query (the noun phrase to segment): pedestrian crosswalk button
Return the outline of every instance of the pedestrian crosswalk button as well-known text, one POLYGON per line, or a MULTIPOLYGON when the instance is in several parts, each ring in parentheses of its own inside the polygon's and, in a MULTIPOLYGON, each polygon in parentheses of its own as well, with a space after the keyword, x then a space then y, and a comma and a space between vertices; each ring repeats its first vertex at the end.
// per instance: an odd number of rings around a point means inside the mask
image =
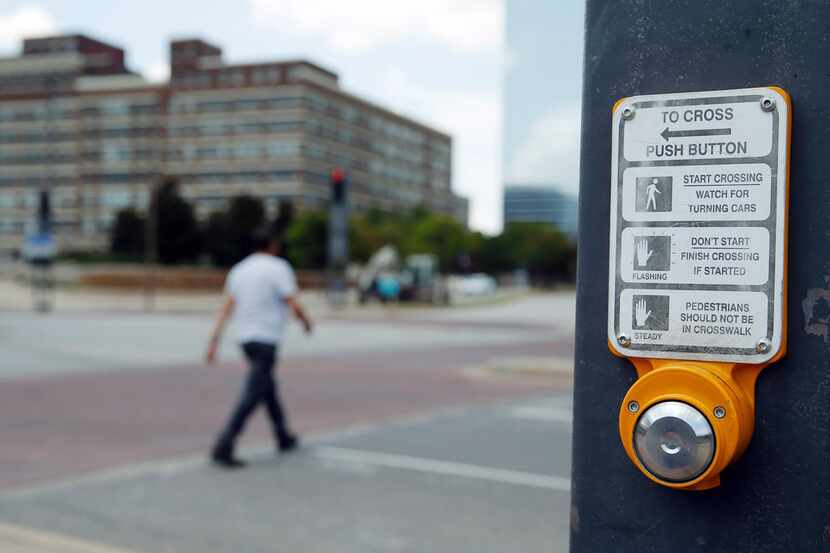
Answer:
POLYGON ((695 408, 685 403, 677 401, 664 401, 649 408, 641 416, 635 428, 634 444, 636 453, 646 469, 659 479, 670 482, 686 482, 691 481, 702 475, 710 465, 714 457, 715 447, 715 439, 712 427, 705 416, 695 408))

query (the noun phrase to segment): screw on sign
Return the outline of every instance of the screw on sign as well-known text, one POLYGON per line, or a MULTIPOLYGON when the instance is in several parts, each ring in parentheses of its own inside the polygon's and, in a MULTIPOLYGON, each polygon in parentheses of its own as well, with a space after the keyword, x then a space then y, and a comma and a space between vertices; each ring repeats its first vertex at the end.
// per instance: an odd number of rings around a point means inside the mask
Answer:
POLYGON ((784 91, 772 87, 631 97, 620 100, 613 110, 609 268, 608 342, 612 353, 631 359, 639 377, 623 399, 619 415, 619 433, 629 459, 652 481, 674 489, 701 490, 720 485, 720 472, 741 454, 750 441, 754 423, 754 383, 761 369, 785 355, 785 256, 789 169, 790 99, 784 91), (752 378, 735 378, 739 369, 752 378))

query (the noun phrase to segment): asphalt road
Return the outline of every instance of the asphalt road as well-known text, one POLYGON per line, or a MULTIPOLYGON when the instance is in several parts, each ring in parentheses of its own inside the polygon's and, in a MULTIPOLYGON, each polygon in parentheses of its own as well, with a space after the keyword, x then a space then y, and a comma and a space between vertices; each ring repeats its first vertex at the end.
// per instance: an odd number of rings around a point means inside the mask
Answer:
POLYGON ((243 471, 228 473, 209 466, 199 457, 161 461, 0 496, 0 517, 7 522, 139 552, 332 552, 445 551, 449 552, 566 551, 569 507, 569 394, 429 414, 414 419, 319 436, 295 455, 279 458, 268 448, 261 447, 243 452, 252 463, 243 471))
POLYGON ((493 374, 476 370, 497 360, 516 356, 567 359, 571 351, 572 295, 534 296, 497 306, 458 309, 347 313, 322 317, 317 336, 307 340, 289 335, 280 371, 291 419, 306 439, 299 453, 279 458, 274 452, 261 416, 252 424, 242 453, 253 463, 242 472, 227 473, 207 465, 204 455, 236 394, 243 367, 229 343, 225 363, 206 369, 198 360, 210 320, 202 315, 56 314, 46 319, 22 314, 0 320, 0 345, 8 362, 0 370, 0 551, 180 552, 203 551, 369 552, 380 551, 566 551, 569 506, 570 380, 567 375, 493 374))

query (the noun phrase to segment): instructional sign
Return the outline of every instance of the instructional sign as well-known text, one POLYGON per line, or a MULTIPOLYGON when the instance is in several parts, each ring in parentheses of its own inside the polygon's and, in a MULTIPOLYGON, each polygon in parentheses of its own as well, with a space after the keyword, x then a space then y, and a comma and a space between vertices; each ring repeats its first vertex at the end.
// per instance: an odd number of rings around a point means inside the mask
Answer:
POLYGON ((749 89, 631 97, 618 102, 613 113, 608 339, 614 350, 626 356, 755 363, 763 363, 774 357, 782 347, 789 158, 790 110, 788 95, 778 88, 749 89))

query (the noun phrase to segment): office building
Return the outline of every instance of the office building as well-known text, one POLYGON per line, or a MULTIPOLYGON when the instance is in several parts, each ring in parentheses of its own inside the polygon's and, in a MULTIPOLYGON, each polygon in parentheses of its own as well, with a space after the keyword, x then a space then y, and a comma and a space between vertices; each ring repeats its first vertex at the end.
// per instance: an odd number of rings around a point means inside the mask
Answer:
POLYGON ((505 186, 504 197, 504 224, 523 222, 544 223, 553 225, 572 238, 576 238, 577 228, 577 199, 560 191, 552 185, 529 185, 509 184, 505 186))
POLYGON ((220 209, 235 195, 248 194, 261 198, 270 214, 276 213, 281 202, 291 202, 297 210, 325 208, 329 198, 328 176, 335 166, 344 169, 350 181, 350 201, 356 212, 373 207, 392 212, 420 206, 466 220, 467 202, 451 192, 451 137, 348 93, 340 87, 337 74, 305 60, 237 65, 224 64, 220 48, 198 39, 173 41, 170 45, 171 81, 153 85, 126 68, 124 50, 80 35, 25 39, 21 56, 0 60, 0 249, 18 249, 25 235, 34 231, 40 189, 50 190, 54 234, 62 248, 101 249, 107 245, 109 231, 118 211, 128 206, 146 210, 153 185, 163 176, 175 176, 201 219, 220 209))

